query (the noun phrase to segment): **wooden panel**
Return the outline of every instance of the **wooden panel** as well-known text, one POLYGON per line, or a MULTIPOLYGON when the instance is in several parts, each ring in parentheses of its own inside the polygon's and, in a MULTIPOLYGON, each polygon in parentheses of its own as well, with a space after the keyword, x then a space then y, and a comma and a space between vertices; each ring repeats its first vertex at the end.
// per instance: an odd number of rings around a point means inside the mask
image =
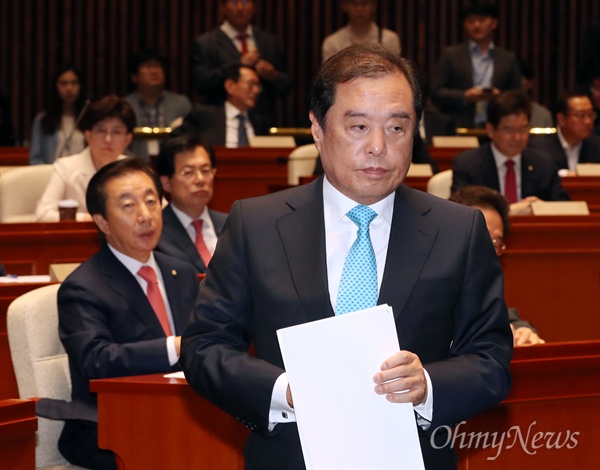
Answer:
POLYGON ((0 224, 0 257, 8 273, 23 275, 49 274, 49 264, 60 263, 79 263, 84 261, 97 251, 100 246, 98 232, 93 222, 57 222, 55 223, 28 223, 0 224))
MULTIPOLYGON (((192 97, 190 58, 192 39, 219 24, 218 2, 190 0, 167 1, 121 0, 24 0, 0 2, 0 90, 10 100, 13 124, 21 141, 28 141, 33 118, 44 106, 50 79, 59 63, 72 62, 84 71, 83 93, 97 97, 113 92, 123 95, 130 89, 127 67, 127 55, 144 48, 156 49, 169 60, 167 75, 170 88, 192 97)), ((561 89, 575 85, 585 28, 592 22, 600 20, 600 3, 593 0, 506 0, 501 2, 496 44, 516 52, 531 62, 537 73, 538 85, 533 98, 550 106, 561 89)), ((279 105, 280 124, 290 126, 307 123, 308 107, 307 96, 311 81, 321 62, 320 46, 324 37, 344 25, 345 19, 340 7, 341 0, 314 0, 310 2, 291 0, 256 0, 256 25, 277 35, 286 53, 288 72, 294 80, 294 90, 279 105)), ((379 2, 378 23, 397 32, 401 38, 403 55, 414 61, 426 77, 432 74, 441 51, 446 46, 462 40, 462 27, 459 12, 464 0, 405 0, 379 2)))
POLYGON ((505 295, 508 306, 517 308, 522 318, 530 320, 539 331, 541 337, 548 341, 563 341, 593 339, 600 339, 600 215, 555 217, 533 216, 511 217, 511 231, 507 241, 507 249, 501 260, 505 276, 505 295))
POLYGON ((35 470, 35 433, 37 429, 37 419, 35 415, 35 404, 33 400, 0 400, 0 468, 7 470, 35 470))

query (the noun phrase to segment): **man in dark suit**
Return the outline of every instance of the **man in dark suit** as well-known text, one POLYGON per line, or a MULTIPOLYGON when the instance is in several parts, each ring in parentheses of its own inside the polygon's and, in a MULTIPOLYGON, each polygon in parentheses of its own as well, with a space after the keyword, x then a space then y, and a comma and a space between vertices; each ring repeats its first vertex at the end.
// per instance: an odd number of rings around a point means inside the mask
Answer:
POLYGON ((105 241, 100 250, 71 274, 63 283, 58 291, 59 335, 68 355, 72 387, 72 401, 63 405, 53 416, 67 421, 59 441, 59 450, 70 463, 93 469, 117 469, 113 453, 97 447, 97 397, 89 391, 89 381, 93 379, 174 371, 179 369, 177 362, 180 350, 181 333, 192 309, 198 286, 196 273, 190 265, 172 257, 153 252, 161 232, 161 190, 157 175, 139 159, 124 159, 105 166, 96 173, 89 183, 86 196, 88 209, 105 241))
POLYGON ((507 91, 493 98, 489 103, 486 130, 491 142, 474 149, 460 153, 453 160, 453 175, 452 192, 469 185, 477 185, 489 187, 498 191, 509 200, 511 214, 531 214, 531 204, 540 200, 550 201, 569 200, 569 196, 561 185, 558 169, 549 155, 527 147, 529 132, 530 102, 526 95, 519 91, 507 91))
POLYGON ((493 34, 497 26, 497 6, 487 0, 468 3, 463 9, 463 28, 468 39, 466 43, 450 46, 442 52, 431 82, 431 89, 432 100, 440 107, 440 111, 452 117, 458 127, 482 127, 485 122, 487 101, 494 95, 506 90, 521 89, 521 79, 518 62, 516 55, 493 44, 493 34))
POLYGON ((408 62, 377 45, 348 47, 329 59, 322 67, 312 87, 310 116, 314 138, 326 174, 312 183, 259 198, 237 201, 233 206, 182 341, 182 355, 180 361, 191 387, 253 429, 245 449, 246 469, 304 469, 304 464, 293 407, 293 391, 289 388, 276 334, 277 329, 334 316, 344 261, 358 230, 345 211, 371 211, 375 217, 369 227, 377 268, 377 297, 370 302, 393 306, 401 352, 382 360, 381 371, 374 370, 375 393, 393 403, 412 403, 418 415, 422 451, 427 468, 457 468, 455 451, 444 444, 450 426, 504 399, 510 386, 509 363, 512 353, 512 341, 502 290, 502 273, 481 213, 408 188, 402 184, 411 162, 412 141, 421 113, 421 100, 415 76, 408 62), (253 342, 256 356, 247 353, 253 342))
POLYGON ((546 152, 552 156, 558 168, 565 169, 575 175, 577 163, 600 163, 600 137, 593 135, 594 121, 597 117, 591 101, 587 93, 583 90, 569 90, 562 93, 556 104, 556 113, 557 133, 539 136, 531 139, 530 147, 546 152))
POLYGON ((248 146, 250 138, 257 135, 267 135, 269 128, 273 123, 269 123, 261 114, 256 112, 257 99, 261 92, 261 86, 256 72, 253 68, 239 64, 233 64, 224 68, 223 75, 226 100, 219 105, 202 105, 197 107, 186 116, 177 132, 191 133, 199 137, 201 141, 211 145, 219 145, 231 148, 248 146), (243 135, 240 130, 240 126, 244 128, 243 135))
POLYGON ((217 240, 227 217, 226 213, 210 210, 208 206, 213 194, 213 185, 216 172, 215 158, 211 147, 202 145, 201 141, 189 134, 180 134, 166 139, 162 144, 156 163, 156 167, 164 190, 170 194, 170 203, 163 210, 163 228, 156 250, 193 264, 198 273, 204 273, 216 246, 217 240))
POLYGON ((224 101, 223 88, 224 78, 223 73, 225 66, 240 63, 255 68, 259 76, 264 91, 259 98, 256 107, 256 112, 272 125, 277 125, 276 101, 291 90, 291 81, 286 73, 284 56, 276 37, 251 25, 255 10, 254 2, 250 0, 220 0, 219 5, 224 22, 217 28, 204 34, 195 40, 192 47, 192 71, 193 86, 203 97, 203 101, 208 104, 216 104, 224 101))

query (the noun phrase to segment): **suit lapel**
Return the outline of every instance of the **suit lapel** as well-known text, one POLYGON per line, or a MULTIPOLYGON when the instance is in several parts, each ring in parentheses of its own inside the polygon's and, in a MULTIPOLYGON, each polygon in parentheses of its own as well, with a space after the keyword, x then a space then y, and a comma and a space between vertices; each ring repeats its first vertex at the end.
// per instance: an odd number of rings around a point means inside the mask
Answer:
POLYGON ((130 305, 131 309, 142 323, 157 337, 165 336, 161 325, 140 285, 131 273, 112 253, 106 244, 101 249, 100 261, 102 273, 108 285, 130 305))
POLYGON ((386 303, 393 306, 395 316, 398 317, 411 293, 431 249, 439 228, 423 216, 430 210, 428 205, 414 198, 414 192, 402 184, 396 192, 392 224, 384 273, 379 295, 378 304, 386 303))
POLYGON ((481 172, 483 179, 483 185, 491 188, 500 191, 500 185, 498 172, 490 144, 487 144, 480 148, 480 156, 481 160, 480 164, 481 172))
POLYGON ((155 252, 154 254, 156 262, 161 272, 170 307, 175 328, 175 334, 179 336, 182 332, 188 319, 189 312, 186 312, 182 303, 183 296, 180 290, 179 273, 174 269, 168 263, 161 254, 155 252))
POLYGON ((334 315, 329 296, 327 276, 325 240, 325 231, 323 215, 322 176, 317 181, 306 186, 303 191, 297 191, 286 201, 294 211, 277 219, 277 225, 293 280, 296 289, 309 321, 317 320, 334 315))
POLYGON ((535 195, 535 171, 536 171, 534 163, 531 159, 526 149, 522 152, 521 161, 521 198, 526 198, 524 197, 535 195))

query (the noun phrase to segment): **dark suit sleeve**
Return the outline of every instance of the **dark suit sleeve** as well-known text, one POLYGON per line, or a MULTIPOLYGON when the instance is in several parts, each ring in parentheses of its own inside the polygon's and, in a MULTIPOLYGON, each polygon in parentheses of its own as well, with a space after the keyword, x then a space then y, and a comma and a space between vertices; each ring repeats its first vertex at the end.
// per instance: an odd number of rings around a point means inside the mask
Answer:
POLYGON ((93 379, 164 372, 171 370, 168 358, 165 336, 157 338, 142 327, 133 322, 129 323, 126 318, 116 318, 127 309, 125 300, 98 287, 98 283, 83 283, 67 279, 62 285, 58 293, 59 331, 61 340, 69 357, 71 365, 77 368, 82 376, 88 380, 93 379), (137 342, 126 341, 127 337, 137 337, 137 342))
POLYGON ((272 96, 282 96, 286 94, 290 91, 292 85, 292 81, 286 71, 286 63, 283 51, 276 37, 261 31, 255 31, 259 50, 263 59, 271 63, 277 71, 278 74, 275 80, 266 82, 270 88, 272 96))
POLYGON ((453 75, 454 68, 453 64, 456 59, 456 49, 443 51, 436 66, 436 70, 432 78, 431 85, 431 96, 435 103, 443 107, 458 108, 467 107, 468 103, 465 101, 464 94, 465 90, 471 87, 466 82, 462 88, 454 88, 452 84, 455 79, 453 75))
POLYGON ((180 361, 188 382, 196 391, 221 408, 241 421, 254 424, 253 430, 264 436, 268 435, 268 421, 271 397, 275 381, 284 370, 249 354, 252 316, 252 281, 244 264, 247 257, 241 213, 241 206, 238 200, 233 206, 227 221, 228 226, 219 239, 219 246, 209 266, 209 274, 201 284, 201 294, 198 298, 195 309, 182 336, 182 347, 180 361))
POLYGON ((536 329, 534 328, 532 324, 526 321, 521 319, 516 308, 509 308, 508 310, 509 320, 510 324, 516 329, 525 327, 530 329, 537 333, 536 329))
POLYGON ((504 399, 510 388, 509 364, 512 357, 512 336, 508 327, 506 306, 504 302, 502 271, 491 245, 483 215, 477 210, 473 215, 461 295, 453 307, 454 333, 449 358, 424 365, 432 380, 433 394, 433 418, 430 431, 443 424, 456 423, 480 412, 504 399))
POLYGON ((229 57, 217 42, 217 35, 220 32, 216 30, 199 37, 195 39, 192 45, 192 82, 195 90, 204 95, 220 95, 225 98, 223 87, 223 69, 229 65, 239 62, 239 54, 229 57))

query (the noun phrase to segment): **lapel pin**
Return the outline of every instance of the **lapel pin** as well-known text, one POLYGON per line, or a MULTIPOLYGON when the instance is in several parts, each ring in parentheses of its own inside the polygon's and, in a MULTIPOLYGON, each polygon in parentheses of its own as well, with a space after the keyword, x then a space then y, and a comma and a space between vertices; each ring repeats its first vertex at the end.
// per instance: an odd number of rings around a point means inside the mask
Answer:
POLYGON ((533 171, 533 166, 531 165, 528 166, 528 171, 533 171))
POLYGON ((175 269, 171 270, 171 272, 172 276, 176 277, 177 275, 177 271, 175 269))

